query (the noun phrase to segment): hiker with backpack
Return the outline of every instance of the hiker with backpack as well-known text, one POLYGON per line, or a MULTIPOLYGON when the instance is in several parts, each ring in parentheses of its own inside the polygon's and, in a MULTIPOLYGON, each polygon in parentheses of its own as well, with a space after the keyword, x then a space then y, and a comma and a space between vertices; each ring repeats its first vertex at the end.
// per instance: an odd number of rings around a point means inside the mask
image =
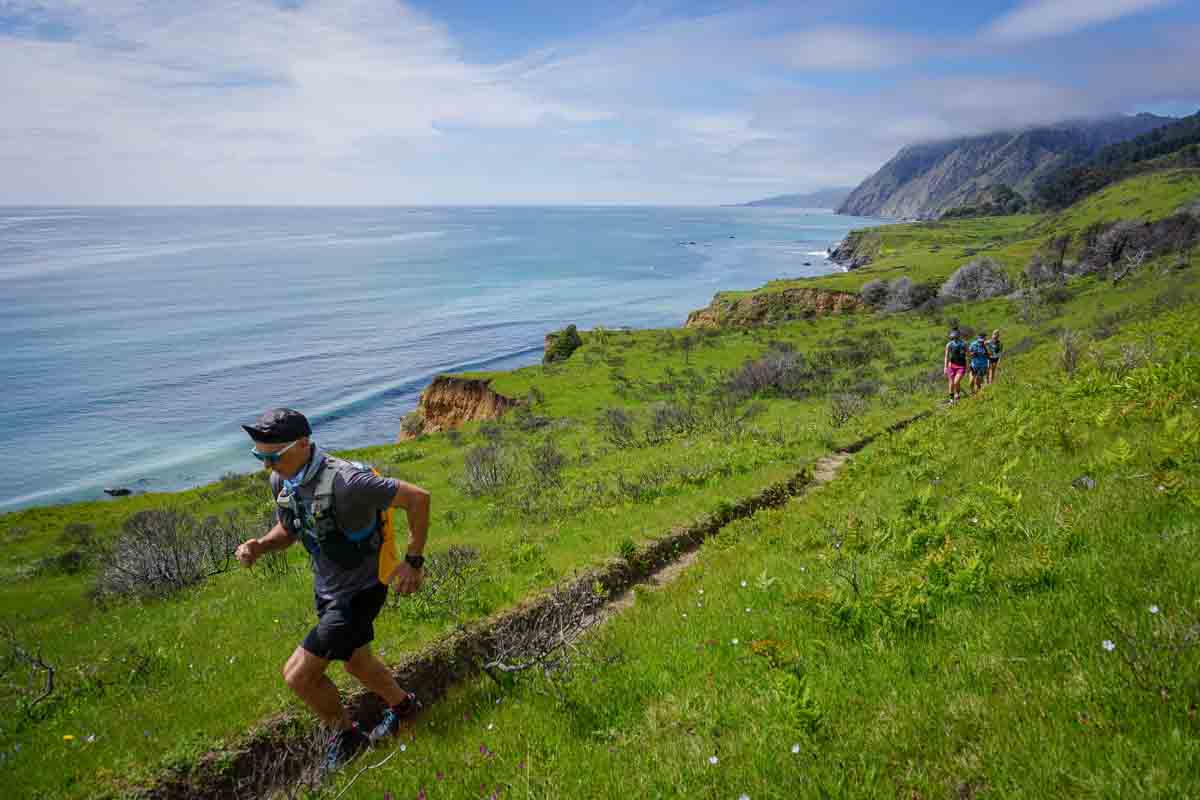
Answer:
POLYGON ((970 356, 971 386, 973 394, 978 393, 983 387, 987 378, 990 366, 990 356, 985 333, 981 331, 967 349, 970 356))
POLYGON ((995 379, 1003 348, 1000 337, 1000 332, 998 329, 993 331, 991 339, 988 341, 989 359, 989 369, 987 379, 987 384, 992 384, 995 379))
POLYGON ((266 553, 283 550, 299 540, 310 554, 318 621, 283 666, 283 680, 333 732, 328 744, 324 768, 337 769, 367 745, 397 734, 401 721, 421 707, 415 695, 401 688, 389 670, 370 650, 374 621, 386 601, 389 583, 398 594, 411 594, 420 588, 430 509, 430 494, 420 487, 380 475, 368 466, 329 455, 311 441, 311 427, 303 414, 285 407, 267 410, 253 425, 242 425, 253 441, 252 454, 271 470, 270 485, 276 508, 276 523, 264 536, 244 542, 236 550, 236 558, 247 568, 266 553), (352 721, 326 671, 331 661, 343 661, 346 671, 385 701, 383 719, 367 734, 352 721), (410 534, 405 558, 395 566, 390 517, 392 508, 405 508, 410 534))
POLYGON ((950 333, 950 338, 944 350, 944 373, 948 379, 949 402, 956 402, 960 397, 960 383, 967 370, 967 350, 958 330, 953 328, 950 333))

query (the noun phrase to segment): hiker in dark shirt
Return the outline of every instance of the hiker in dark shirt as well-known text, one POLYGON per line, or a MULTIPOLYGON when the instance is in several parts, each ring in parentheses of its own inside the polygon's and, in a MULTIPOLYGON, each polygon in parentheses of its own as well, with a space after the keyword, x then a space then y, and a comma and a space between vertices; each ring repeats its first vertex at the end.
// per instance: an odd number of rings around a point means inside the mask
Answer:
POLYGON ((1000 336, 1000 332, 998 329, 993 331, 992 338, 988 341, 989 359, 989 368, 987 382, 989 385, 994 382, 1003 350, 1003 347, 1000 336))
POLYGON ((336 769, 370 743, 396 734, 401 720, 420 708, 416 696, 400 687, 387 666, 371 653, 369 644, 374 637, 373 622, 386 601, 389 583, 399 594, 410 594, 420 589, 430 509, 430 494, 420 487, 380 475, 364 465, 329 456, 310 440, 311 430, 307 419, 297 411, 283 408, 266 411, 254 425, 243 426, 254 442, 253 455, 271 469, 271 486, 276 505, 276 524, 262 537, 246 541, 237 548, 236 558, 248 568, 265 553, 283 550, 299 540, 310 554, 318 622, 283 665, 283 680, 332 731, 325 762, 326 769, 336 769), (366 687, 383 698, 386 706, 382 720, 368 735, 352 721, 325 669, 335 660, 342 661, 347 671, 366 687), (379 574, 380 552, 392 507, 406 509, 410 534, 406 556, 383 582, 379 574))
POLYGON ((960 399, 960 383, 967 370, 967 359, 966 344, 962 341, 959 330, 955 329, 950 332, 950 338, 944 350, 944 373, 948 379, 949 402, 954 402, 960 399))
POLYGON ((984 332, 981 331, 973 342, 969 345, 968 350, 970 357, 971 385, 973 393, 978 393, 984 386, 990 368, 990 354, 984 332))

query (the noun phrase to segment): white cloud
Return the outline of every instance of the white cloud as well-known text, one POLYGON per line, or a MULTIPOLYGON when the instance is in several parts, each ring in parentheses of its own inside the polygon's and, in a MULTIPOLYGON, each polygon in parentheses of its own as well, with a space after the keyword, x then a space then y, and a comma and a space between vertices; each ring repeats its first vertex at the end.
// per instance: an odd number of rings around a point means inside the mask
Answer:
MULTIPOLYGON (((48 5, 38 10, 42 22, 59 20, 78 27, 78 35, 64 42, 0 36, 0 95, 5 98, 0 159, 31 158, 46 161, 41 184, 71 182, 71 177, 114 182, 112 193, 92 184, 90 196, 114 200, 118 181, 156 188, 163 182, 129 175, 130 164, 174 175, 181 180, 254 192, 255 171, 277 183, 281 163, 302 164, 318 184, 322 173, 342 170, 359 155, 362 146, 383 138, 419 150, 435 146, 443 128, 511 129, 608 119, 610 111, 560 102, 514 86, 501 69, 468 63, 443 27, 405 6, 385 0, 312 0, 293 10, 251 0, 223 0, 211 3, 48 5), (48 151, 45 131, 78 140, 48 151)), ((294 190, 289 180, 283 196, 294 190)))
POLYGON ((999 18, 989 27, 989 34, 1000 39, 1020 40, 1067 34, 1089 27, 1160 7, 1173 4, 1177 0, 1026 0, 1020 6, 999 18))
POLYGON ((921 37, 844 25, 831 25, 813 28, 781 37, 775 44, 783 61, 793 68, 805 70, 869 70, 913 62, 935 51, 937 47, 933 41, 921 37))
POLYGON ((1138 103, 1200 96, 1200 62, 1193 29, 1142 29, 1136 42, 1095 42, 1085 37, 1038 41, 920 37, 884 29, 827 23, 832 14, 805 6, 806 29, 791 32, 776 13, 757 9, 686 18, 633 15, 616 30, 553 44, 504 64, 475 63, 438 21, 392 0, 309 0, 288 11, 264 0, 114 0, 26 5, 0 0, 0 14, 25 15, 76 30, 65 42, 0 35, 0 202, 422 203, 555 202, 723 202, 857 181, 912 141, 965 134, 1129 108, 1138 103), (953 76, 926 60, 964 57, 953 76))

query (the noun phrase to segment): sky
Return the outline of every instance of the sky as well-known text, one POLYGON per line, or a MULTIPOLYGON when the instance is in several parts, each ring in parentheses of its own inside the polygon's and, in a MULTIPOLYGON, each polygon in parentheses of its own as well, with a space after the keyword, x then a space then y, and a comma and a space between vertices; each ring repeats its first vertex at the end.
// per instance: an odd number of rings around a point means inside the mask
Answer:
POLYGON ((998 0, 699 2, 604 0, 0 0, 0 204, 302 204, 306 205, 563 204, 718 204, 860 182, 904 144, 1111 113, 1191 114, 1200 107, 1200 5, 1192 0, 998 0))

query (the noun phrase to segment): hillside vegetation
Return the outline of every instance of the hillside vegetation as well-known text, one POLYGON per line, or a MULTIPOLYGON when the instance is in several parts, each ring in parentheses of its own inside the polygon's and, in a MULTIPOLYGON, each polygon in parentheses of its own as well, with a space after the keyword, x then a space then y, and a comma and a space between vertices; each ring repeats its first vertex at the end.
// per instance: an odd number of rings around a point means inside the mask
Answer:
POLYGON ((838 209, 838 213, 878 217, 935 219, 954 208, 980 205, 994 186, 1004 185, 1028 199, 1037 181, 1057 169, 1086 161, 1107 145, 1131 139, 1174 121, 1172 118, 1141 114, 1059 124, 1017 131, 1008 131, 907 146, 855 189, 838 209))
MULTIPOLYGON (((817 459, 926 411, 935 414, 865 446, 833 481, 778 508, 716 525, 693 565, 659 590, 634 592, 633 605, 575 643, 572 657, 556 667, 467 680, 430 708, 403 737, 318 787, 274 786, 292 796, 394 797, 833 796, 1186 796, 1198 792, 1198 572, 1193 559, 1200 502, 1200 334, 1196 251, 1151 251, 1116 284, 1114 268, 1057 271, 1051 283, 1024 297, 934 303, 921 311, 772 319, 757 327, 587 332, 568 359, 486 377, 495 391, 526 401, 499 420, 348 453, 433 491, 428 587, 414 599, 392 599, 376 624, 376 650, 393 663, 601 564, 636 561, 656 539, 696 520, 728 519, 738 501, 811 469, 817 459), (958 406, 943 407, 942 348, 951 323, 968 330, 1002 328, 1008 348, 999 383, 958 406), (354 781, 358 768, 389 759, 354 781)), ((252 570, 232 569, 222 544, 230 534, 262 532, 271 505, 262 472, 183 492, 30 510, 0 516, 3 555, 0 753, 9 792, 19 797, 113 797, 173 777, 203 796, 207 771, 220 771, 280 713, 302 739, 313 725, 278 677, 281 664, 313 622, 311 579, 299 548, 252 570), (148 531, 167 541, 212 543, 191 552, 201 571, 172 581, 104 580, 140 572, 121 545, 148 531)), ((969 260, 987 255, 1018 281, 1034 255, 1070 233, 1064 264, 1087 255, 1086 230, 1122 219, 1159 221, 1200 197, 1200 176, 1180 171, 1134 178, 1055 215, 986 218, 880 228, 878 257, 860 271, 803 283, 858 292, 871 279, 940 284, 969 260)))
POLYGON ((1061 209, 1111 184, 1135 174, 1160 170, 1170 167, 1200 167, 1200 111, 1198 113, 1127 141, 1105 147, 1084 164, 1064 166, 1041 178, 1035 185, 1035 198, 1042 207, 1049 209, 1061 209))

